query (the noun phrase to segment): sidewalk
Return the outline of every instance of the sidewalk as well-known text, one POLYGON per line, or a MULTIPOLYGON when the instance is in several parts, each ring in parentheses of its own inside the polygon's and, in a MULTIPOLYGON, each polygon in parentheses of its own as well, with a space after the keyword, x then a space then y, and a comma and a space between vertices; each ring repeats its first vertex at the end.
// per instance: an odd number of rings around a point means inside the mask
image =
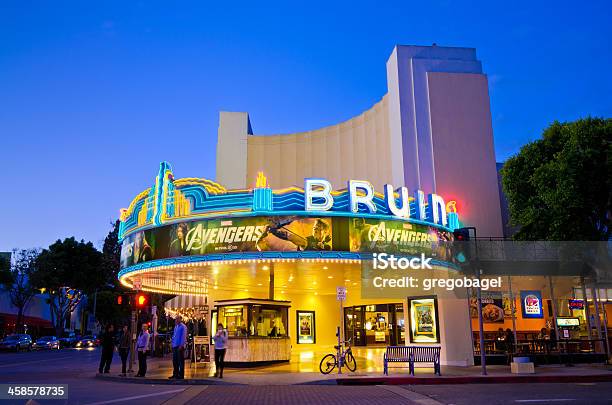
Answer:
POLYGON ((434 384, 528 383, 553 382, 561 383, 570 382, 612 382, 612 366, 580 364, 571 368, 561 365, 536 366, 536 373, 528 375, 510 374, 510 366, 487 366, 488 376, 482 376, 480 366, 468 367, 460 367, 442 366, 442 376, 434 376, 432 368, 417 368, 415 377, 409 375, 407 368, 390 368, 388 376, 384 376, 382 372, 374 367, 367 367, 354 373, 343 370, 343 374, 338 374, 336 370, 327 376, 313 370, 295 371, 291 365, 285 364, 251 368, 226 368, 223 379, 214 378, 214 366, 200 365, 193 367, 186 361, 185 380, 167 380, 172 373, 172 362, 168 359, 154 359, 149 359, 147 378, 131 377, 120 377, 114 374, 96 376, 101 379, 134 383, 185 385, 294 385, 305 384, 328 385, 361 385, 434 384))

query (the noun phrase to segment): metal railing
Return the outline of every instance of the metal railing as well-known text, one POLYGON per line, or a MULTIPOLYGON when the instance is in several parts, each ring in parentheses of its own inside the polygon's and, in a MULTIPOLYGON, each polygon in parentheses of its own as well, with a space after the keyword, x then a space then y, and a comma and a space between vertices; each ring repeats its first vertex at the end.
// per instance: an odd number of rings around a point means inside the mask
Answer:
MULTIPOLYGON (((567 340, 563 339, 556 341, 552 341, 548 339, 537 339, 519 340, 511 346, 513 346, 509 351, 506 343, 497 339, 485 339, 485 355, 547 355, 570 354, 605 354, 605 339, 589 339, 567 340)), ((474 355, 480 355, 480 344, 478 340, 474 340, 474 355)))

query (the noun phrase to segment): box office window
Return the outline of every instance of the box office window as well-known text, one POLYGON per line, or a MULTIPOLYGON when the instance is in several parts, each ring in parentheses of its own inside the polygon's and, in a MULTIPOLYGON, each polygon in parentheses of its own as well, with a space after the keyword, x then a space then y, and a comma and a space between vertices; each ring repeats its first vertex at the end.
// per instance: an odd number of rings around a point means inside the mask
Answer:
POLYGON ((287 326, 288 324, 288 307, 274 307, 262 305, 251 305, 251 309, 249 331, 252 336, 267 337, 275 337, 288 336, 287 326))
MULTIPOLYGON (((228 331, 229 337, 246 337, 250 336, 267 337, 279 337, 288 335, 286 327, 288 323, 288 308, 286 307, 251 304, 242 305, 220 306, 217 312, 218 321, 223 324, 228 331)), ((215 326, 212 330, 216 330, 216 321, 215 326)))

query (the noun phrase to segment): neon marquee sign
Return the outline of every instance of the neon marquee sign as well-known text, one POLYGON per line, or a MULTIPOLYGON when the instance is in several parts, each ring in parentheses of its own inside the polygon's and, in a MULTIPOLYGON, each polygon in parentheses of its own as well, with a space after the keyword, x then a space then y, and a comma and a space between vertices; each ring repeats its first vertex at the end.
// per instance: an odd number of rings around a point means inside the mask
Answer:
POLYGON ((363 180, 348 180, 346 189, 334 190, 330 182, 321 178, 305 178, 303 187, 290 187, 279 190, 272 190, 264 174, 258 173, 254 189, 229 190, 214 181, 198 178, 186 178, 176 179, 169 162, 162 162, 153 186, 137 195, 127 209, 121 209, 119 238, 121 239, 137 230, 150 228, 186 220, 197 219, 263 215, 285 215, 310 216, 320 214, 328 216, 357 216, 425 223, 454 230, 460 226, 454 200, 446 202, 441 196, 434 193, 426 195, 420 190, 416 190, 411 195, 406 187, 395 188, 387 183, 382 193, 376 192, 372 184, 363 180))

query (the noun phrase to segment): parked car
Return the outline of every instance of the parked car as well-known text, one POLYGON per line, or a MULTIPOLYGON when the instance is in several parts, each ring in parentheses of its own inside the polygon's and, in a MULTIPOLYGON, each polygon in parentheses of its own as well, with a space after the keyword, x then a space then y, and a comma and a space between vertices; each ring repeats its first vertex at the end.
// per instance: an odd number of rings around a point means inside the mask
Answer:
POLYGON ((74 347, 79 340, 74 332, 72 332, 65 336, 59 339, 60 345, 62 347, 74 347))
POLYGON ((38 350, 53 349, 60 350, 60 342, 56 336, 43 336, 34 342, 32 346, 33 349, 38 350))
POLYGON ((76 344, 75 347, 80 348, 84 348, 95 347, 99 345, 100 344, 100 340, 94 335, 83 336, 76 344))
POLYGON ((26 350, 30 351, 32 347, 32 339, 30 335, 26 334, 15 334, 5 337, 0 343, 0 350, 13 350, 15 351, 26 350))

